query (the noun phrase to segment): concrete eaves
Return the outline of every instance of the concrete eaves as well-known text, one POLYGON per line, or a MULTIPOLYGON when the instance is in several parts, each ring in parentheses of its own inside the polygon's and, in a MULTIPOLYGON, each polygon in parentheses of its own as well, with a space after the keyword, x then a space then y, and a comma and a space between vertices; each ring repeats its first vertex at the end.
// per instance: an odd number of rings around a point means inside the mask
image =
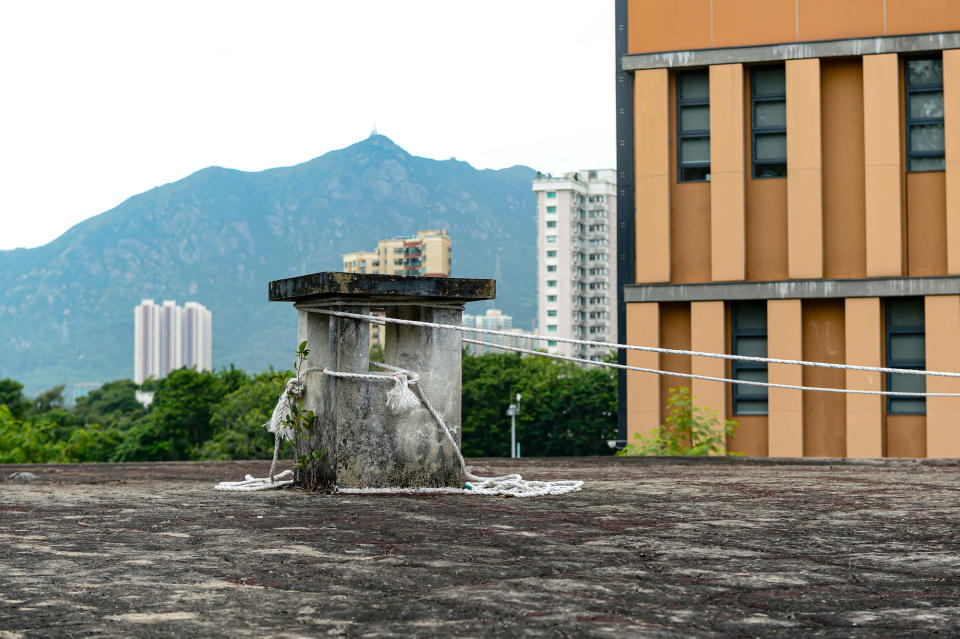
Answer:
POLYGON ((960 294, 960 276, 938 276, 934 277, 909 277, 830 280, 816 279, 757 282, 715 282, 705 283, 628 285, 624 287, 624 300, 628 303, 651 302, 706 301, 736 301, 778 299, 803 299, 956 295, 960 294))
POLYGON ((622 70, 629 71, 669 68, 703 67, 722 64, 774 62, 795 59, 858 56, 891 53, 915 53, 960 48, 960 30, 927 34, 830 40, 737 47, 728 47, 625 55, 621 58, 622 70))

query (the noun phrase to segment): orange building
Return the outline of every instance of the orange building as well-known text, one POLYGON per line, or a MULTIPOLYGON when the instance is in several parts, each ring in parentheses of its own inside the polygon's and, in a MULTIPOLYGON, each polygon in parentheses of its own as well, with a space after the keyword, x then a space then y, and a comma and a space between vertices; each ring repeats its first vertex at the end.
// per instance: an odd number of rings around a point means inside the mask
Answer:
MULTIPOLYGON (((960 1, 939 0, 617 0, 618 258, 620 342, 673 348, 900 368, 960 371, 960 1)), ((960 457, 960 398, 892 398, 739 386, 633 372, 621 375, 620 437, 649 431, 662 422, 668 387, 690 386, 699 403, 739 422, 728 448, 751 455, 866 457, 960 457)), ((632 365, 720 377, 799 385, 960 393, 957 379, 774 365, 750 365, 714 359, 632 352, 622 359, 632 365)))

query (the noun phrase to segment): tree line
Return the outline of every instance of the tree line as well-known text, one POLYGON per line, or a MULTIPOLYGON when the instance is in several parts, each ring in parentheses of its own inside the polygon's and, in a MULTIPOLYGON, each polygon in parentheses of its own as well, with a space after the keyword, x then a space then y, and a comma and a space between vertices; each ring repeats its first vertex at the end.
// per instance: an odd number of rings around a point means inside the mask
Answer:
MULTIPOLYGON (((0 379, 0 463, 271 459, 274 439, 261 425, 267 421, 290 372, 269 370, 254 375, 231 366, 218 371, 174 370, 163 380, 148 380, 142 387, 127 379, 111 381, 67 407, 62 384, 30 398, 23 394, 23 385, 13 379, 0 379), (146 408, 135 398, 138 389, 154 392, 152 404, 146 408)), ((523 456, 564 456, 612 454, 606 440, 616 439, 616 377, 609 369, 589 367, 538 357, 525 357, 512 353, 494 353, 475 356, 464 352, 462 367, 462 446, 465 457, 509 456, 510 423, 504 412, 519 392, 523 399, 517 422, 517 436, 523 456)), ((292 459, 292 448, 286 441, 280 454, 292 459)))

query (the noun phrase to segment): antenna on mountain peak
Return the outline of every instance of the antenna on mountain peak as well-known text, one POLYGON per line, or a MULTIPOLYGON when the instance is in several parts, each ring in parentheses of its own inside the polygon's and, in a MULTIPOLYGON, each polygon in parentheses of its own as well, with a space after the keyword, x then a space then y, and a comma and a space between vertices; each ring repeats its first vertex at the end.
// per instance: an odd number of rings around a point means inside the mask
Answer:
POLYGON ((371 137, 377 136, 378 134, 377 128, 375 124, 374 125, 371 131, 370 136, 371 137))

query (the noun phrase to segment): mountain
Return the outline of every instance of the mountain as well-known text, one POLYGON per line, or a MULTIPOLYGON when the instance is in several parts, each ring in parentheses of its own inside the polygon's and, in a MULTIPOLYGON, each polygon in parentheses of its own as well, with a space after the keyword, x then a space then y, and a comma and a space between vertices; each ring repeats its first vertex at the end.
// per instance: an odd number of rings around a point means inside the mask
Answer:
POLYGON ((0 375, 23 382, 29 395, 58 384, 133 377, 134 307, 144 298, 199 301, 213 314, 213 359, 215 368, 232 364, 252 371, 291 365, 296 338, 296 315, 290 304, 267 302, 267 281, 316 271, 341 270, 341 253, 374 248, 378 239, 430 228, 446 228, 452 239, 453 276, 495 278, 496 260, 507 277, 498 282, 497 307, 514 316, 516 326, 529 327, 535 314, 536 210, 531 184, 536 171, 522 165, 500 170, 479 170, 454 159, 439 161, 411 155, 385 137, 377 135, 298 165, 251 173, 217 167, 206 168, 176 182, 136 195, 113 209, 76 225, 53 242, 38 248, 0 251, 0 375))

